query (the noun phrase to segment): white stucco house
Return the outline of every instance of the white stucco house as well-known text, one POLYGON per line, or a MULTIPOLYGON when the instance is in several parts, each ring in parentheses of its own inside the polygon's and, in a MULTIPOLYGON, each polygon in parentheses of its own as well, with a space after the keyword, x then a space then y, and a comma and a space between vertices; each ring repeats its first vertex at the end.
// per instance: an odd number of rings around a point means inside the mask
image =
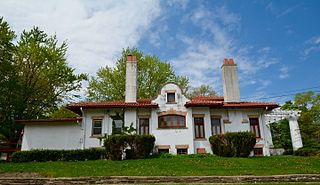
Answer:
POLYGON ((210 144, 208 140, 210 136, 221 133, 243 131, 250 131, 255 133, 257 141, 254 151, 254 155, 270 155, 270 148, 273 147, 270 129, 266 121, 265 117, 272 110, 278 107, 278 104, 269 102, 246 102, 240 100, 240 93, 237 74, 237 66, 232 59, 225 59, 222 68, 222 76, 224 91, 224 97, 195 97, 188 99, 184 94, 179 86, 173 83, 164 84, 158 96, 153 99, 137 99, 137 62, 135 56, 129 55, 127 59, 126 78, 126 88, 125 101, 99 102, 87 102, 71 104, 66 107, 80 116, 77 118, 34 120, 30 120, 20 121, 25 124, 21 150, 42 149, 80 149, 103 146, 99 137, 121 131, 123 125, 128 126, 132 125, 136 129, 138 134, 151 134, 155 136, 155 152, 168 152, 174 154, 211 153, 210 144))

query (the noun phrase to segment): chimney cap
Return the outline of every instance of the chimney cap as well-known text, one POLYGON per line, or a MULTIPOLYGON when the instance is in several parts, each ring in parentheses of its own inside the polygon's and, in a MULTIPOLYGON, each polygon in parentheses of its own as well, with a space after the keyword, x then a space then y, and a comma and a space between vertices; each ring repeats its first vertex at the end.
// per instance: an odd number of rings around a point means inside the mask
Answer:
POLYGON ((234 61, 231 57, 230 59, 226 58, 225 57, 223 65, 235 65, 234 61))
POLYGON ((127 56, 127 61, 136 61, 136 56, 130 54, 128 55, 127 56))

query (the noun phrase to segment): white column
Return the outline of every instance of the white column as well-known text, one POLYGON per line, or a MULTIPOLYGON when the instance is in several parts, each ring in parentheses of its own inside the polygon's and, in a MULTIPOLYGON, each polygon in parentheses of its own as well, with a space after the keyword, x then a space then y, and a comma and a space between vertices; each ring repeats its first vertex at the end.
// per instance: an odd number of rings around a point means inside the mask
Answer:
POLYGON ((294 151, 298 149, 303 147, 302 140, 299 127, 298 122, 298 117, 289 117, 288 120, 289 120, 290 134, 291 134, 292 146, 294 151))

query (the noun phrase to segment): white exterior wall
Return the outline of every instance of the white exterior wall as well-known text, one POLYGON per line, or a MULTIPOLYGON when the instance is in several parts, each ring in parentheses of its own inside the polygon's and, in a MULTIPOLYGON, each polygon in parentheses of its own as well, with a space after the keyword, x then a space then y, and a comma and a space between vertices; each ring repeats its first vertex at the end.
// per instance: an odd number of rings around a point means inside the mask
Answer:
POLYGON ((49 124, 42 123, 40 124, 29 124, 25 125, 21 151, 22 150, 41 149, 63 149, 67 150, 72 149, 81 149, 81 129, 79 125, 74 123, 69 123, 49 124))
POLYGON ((137 126, 137 109, 135 108, 129 108, 131 109, 126 109, 124 115, 124 125, 128 127, 130 127, 131 124, 133 124, 133 127, 136 128, 137 126))
POLYGON ((92 136, 92 132, 93 122, 92 123, 93 118, 98 117, 103 117, 102 122, 102 136, 107 135, 111 135, 112 133, 112 118, 109 116, 116 115, 116 111, 117 112, 121 113, 123 111, 120 109, 91 109, 89 110, 84 110, 83 112, 82 129, 82 138, 86 138, 83 140, 85 141, 82 146, 82 148, 86 148, 99 147, 103 146, 103 144, 100 140, 100 139, 95 136, 92 136))
POLYGON ((176 154, 176 145, 188 145, 188 153, 193 153, 194 149, 193 142, 193 131, 192 118, 191 120, 192 114, 192 110, 188 109, 184 106, 187 101, 189 101, 182 93, 181 89, 175 84, 169 83, 164 86, 161 90, 160 94, 153 102, 159 104, 159 109, 153 109, 150 120, 150 134, 153 134, 156 138, 155 146, 162 145, 170 145, 170 150, 169 148, 170 153, 176 154), (168 112, 172 112, 175 111, 181 114, 186 114, 186 128, 177 128, 179 129, 171 128, 158 128, 158 118, 159 114, 168 112), (176 98, 175 96, 176 103, 167 103, 166 98, 166 92, 175 92, 176 98))

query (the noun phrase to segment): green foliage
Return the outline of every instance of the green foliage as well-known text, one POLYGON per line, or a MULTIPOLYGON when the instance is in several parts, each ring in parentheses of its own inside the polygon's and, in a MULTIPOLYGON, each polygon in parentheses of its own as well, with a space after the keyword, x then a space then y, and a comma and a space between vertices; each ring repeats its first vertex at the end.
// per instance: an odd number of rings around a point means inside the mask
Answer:
POLYGON ((122 160, 123 153, 127 148, 128 150, 129 151, 125 153, 129 156, 126 156, 127 159, 139 159, 148 157, 152 151, 154 147, 155 137, 151 135, 138 135, 134 134, 136 135, 115 135, 107 136, 104 140, 104 145, 106 149, 107 155, 110 159, 115 160, 122 160))
POLYGON ((284 119, 277 123, 274 123, 270 124, 270 125, 272 136, 273 143, 274 147, 279 148, 283 148, 287 150, 288 149, 292 149, 292 144, 291 140, 290 129, 288 120, 286 120, 284 119))
POLYGON ((297 149, 299 150, 294 151, 294 155, 299 156, 316 156, 316 155, 320 156, 320 148, 308 147, 304 147, 302 148, 297 149))
MULTIPOLYGON (((320 113, 319 115, 320 109, 320 94, 310 91, 306 93, 300 93, 296 94, 294 103, 290 101, 285 103, 282 107, 282 109, 288 109, 299 110, 301 111, 301 115, 298 121, 302 138, 303 144, 306 147, 320 147, 320 113)), ((287 133, 283 133, 285 134, 289 134, 288 130, 287 133)))
POLYGON ((50 114, 49 115, 50 118, 74 118, 78 116, 78 115, 68 109, 63 106, 61 107, 55 111, 50 114))
POLYGON ((92 149, 76 150, 41 150, 21 151, 13 153, 12 158, 12 162, 18 163, 23 162, 36 162, 57 161, 79 161, 92 160, 96 160, 105 158, 106 151, 104 149, 90 148, 92 149))
POLYGON ((213 153, 219 156, 230 157, 248 157, 253 148, 256 143, 256 139, 254 134, 250 132, 238 132, 230 133, 232 132, 224 134, 211 136, 209 140, 211 144, 213 153))
POLYGON ((136 56, 137 60, 138 75, 137 79, 138 83, 138 98, 153 98, 157 96, 162 85, 168 82, 175 82, 183 88, 186 88, 188 84, 188 79, 184 76, 179 76, 175 75, 173 70, 169 63, 161 61, 158 57, 149 55, 145 55, 140 51, 135 48, 127 48, 122 51, 122 55, 117 61, 115 67, 111 67, 107 66, 98 70, 96 77, 91 77, 89 84, 87 95, 89 101, 124 100, 125 98, 125 83, 126 65, 127 55, 131 54, 136 56))
POLYGON ((63 42, 59 44, 56 36, 49 36, 38 28, 34 27, 29 31, 24 31, 16 42, 12 41, 16 37, 15 33, 11 31, 7 22, 0 18, 0 94, 0 133, 2 140, 11 141, 18 141, 23 126, 15 122, 16 120, 42 118, 46 117, 52 112, 57 109, 57 105, 76 97, 75 92, 80 89, 82 80, 87 80, 86 74, 75 74, 74 69, 68 66, 66 59, 67 44, 63 42))
POLYGON ((191 97, 200 96, 215 96, 219 95, 217 93, 211 86, 207 85, 202 85, 198 87, 193 87, 190 89, 188 89, 187 96, 191 98, 191 97))

